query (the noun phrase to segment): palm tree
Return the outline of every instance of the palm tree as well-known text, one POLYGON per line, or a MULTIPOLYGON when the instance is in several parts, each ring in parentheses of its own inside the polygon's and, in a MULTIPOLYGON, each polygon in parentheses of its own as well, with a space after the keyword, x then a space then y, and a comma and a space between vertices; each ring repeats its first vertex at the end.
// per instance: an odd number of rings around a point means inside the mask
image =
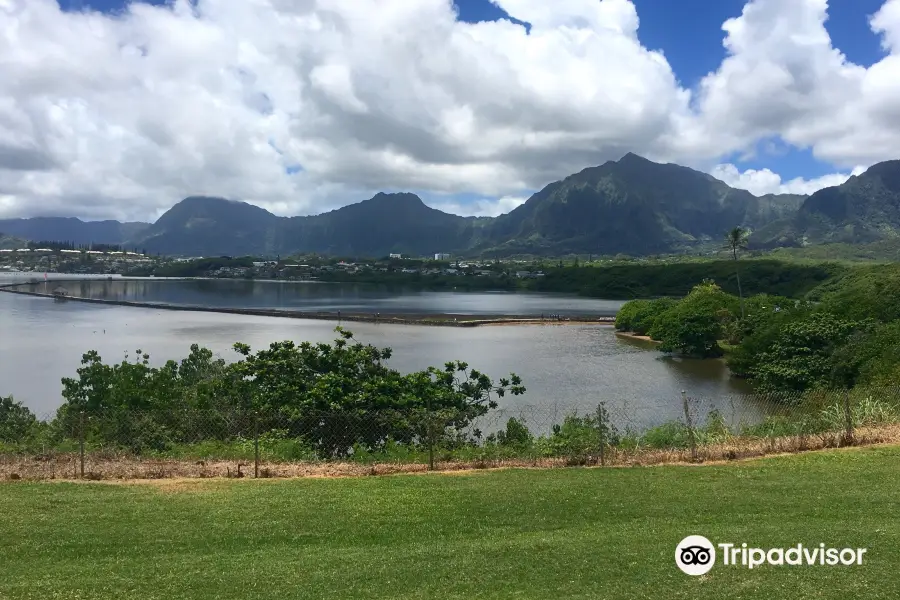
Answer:
POLYGON ((738 264, 738 250, 746 247, 748 232, 744 228, 736 227, 726 233, 726 248, 731 250, 735 263, 737 281, 739 293, 742 319, 745 315, 744 302, 741 285, 738 264))

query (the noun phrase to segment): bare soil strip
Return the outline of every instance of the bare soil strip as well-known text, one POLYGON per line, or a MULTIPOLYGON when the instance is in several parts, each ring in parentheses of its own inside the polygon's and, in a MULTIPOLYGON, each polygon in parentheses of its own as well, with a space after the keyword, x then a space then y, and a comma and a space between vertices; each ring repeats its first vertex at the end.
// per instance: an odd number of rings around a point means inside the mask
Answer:
MULTIPOLYGON (((699 465, 720 464, 746 459, 827 449, 847 445, 839 434, 830 434, 769 438, 734 438, 728 442, 698 448, 696 461, 692 460, 690 450, 663 450, 644 448, 633 450, 614 449, 607 451, 604 461, 605 466, 622 467, 682 464, 699 465)), ((252 461, 154 459, 105 453, 89 453, 85 458, 85 480, 117 482, 254 478, 254 467, 252 461)), ((264 462, 259 465, 259 477, 264 478, 315 478, 356 477, 428 472, 427 464, 391 463, 364 464, 349 462, 314 462, 282 463, 264 462)), ((80 462, 78 453, 40 455, 0 455, 0 481, 30 480, 35 481, 59 480, 68 481, 79 480, 80 462)), ((599 466, 599 454, 563 458, 542 458, 441 462, 435 463, 436 471, 445 473, 502 468, 553 468, 573 466, 599 466)), ((900 424, 876 427, 858 428, 851 445, 900 444, 900 424)))

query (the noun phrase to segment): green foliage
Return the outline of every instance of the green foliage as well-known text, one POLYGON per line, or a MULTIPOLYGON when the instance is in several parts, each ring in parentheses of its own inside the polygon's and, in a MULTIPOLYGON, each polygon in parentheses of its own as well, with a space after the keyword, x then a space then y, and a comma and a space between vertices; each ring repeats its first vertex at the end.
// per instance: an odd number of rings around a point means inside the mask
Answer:
POLYGON ((675 299, 663 298, 652 300, 633 300, 625 303, 616 315, 615 326, 617 330, 633 332, 639 335, 646 335, 653 327, 658 316, 676 304, 675 299))
POLYGON ((565 417, 562 424, 553 425, 550 436, 543 436, 534 441, 540 455, 551 457, 565 457, 572 463, 583 463, 598 458, 601 445, 605 447, 615 447, 621 442, 621 437, 616 427, 612 424, 607 409, 601 404, 594 415, 584 415, 572 414, 565 417))
POLYGON ((775 249, 768 253, 769 257, 785 260, 830 261, 855 262, 895 262, 900 261, 900 239, 896 237, 865 244, 834 243, 775 249))
POLYGON ((600 440, 600 433, 595 421, 591 416, 567 415, 562 424, 554 425, 550 436, 538 439, 538 444, 541 454, 548 456, 565 456, 576 462, 584 462, 588 456, 595 456, 599 454, 600 440))
POLYGON ((713 282, 707 281, 695 287, 685 298, 657 316, 649 333, 652 338, 661 342, 659 348, 663 352, 673 352, 688 356, 703 357, 714 357, 723 354, 717 340, 722 339, 725 326, 734 319, 738 309, 738 299, 725 293, 713 282))
POLYGON ((871 325, 854 321, 848 321, 824 311, 812 311, 797 318, 773 323, 751 337, 758 336, 750 345, 760 350, 748 358, 742 366, 751 376, 758 389, 765 391, 789 391, 798 392, 817 387, 829 387, 833 382, 833 371, 832 354, 856 332, 863 330, 871 325))
POLYGON ((249 257, 233 258, 219 257, 217 258, 206 258, 183 262, 178 262, 168 263, 159 267, 154 270, 154 274, 159 277, 204 277, 209 275, 213 271, 223 268, 252 268, 253 259, 249 257))
MULTIPOLYGON (((697 260, 691 262, 637 263, 574 267, 555 267, 545 269, 546 276, 533 281, 529 286, 537 291, 574 293, 585 296, 613 299, 625 299, 685 296, 695 286, 708 279, 713 279, 728 293, 737 295, 738 291, 734 260, 697 260)), ((741 287, 745 295, 764 293, 801 298, 819 285, 846 272, 848 268, 837 264, 802 264, 774 260, 754 259, 741 261, 741 287)))
POLYGON ((323 456, 345 455, 355 444, 377 449, 389 439, 408 444, 427 437, 444 444, 476 418, 496 406, 497 397, 525 392, 520 378, 513 374, 495 384, 488 376, 459 361, 405 375, 385 365, 392 351, 354 342, 352 333, 337 327, 339 338, 332 344, 277 342, 255 353, 245 344, 234 344, 240 360, 229 364, 194 344, 187 359, 152 368, 149 355, 138 350, 135 359, 106 365, 96 351, 85 353, 77 378, 63 379, 65 402, 55 421, 64 432, 88 431, 86 436, 93 446, 111 445, 135 452, 166 452, 180 445, 212 439, 226 441, 254 427, 267 432, 286 426, 285 439, 313 449, 323 456))
POLYGON ((747 230, 741 227, 734 227, 727 232, 725 239, 726 248, 733 254, 733 258, 736 260, 738 251, 747 247, 747 239, 749 234, 747 230))
POLYGON ((0 441, 10 444, 19 443, 36 434, 39 424, 34 414, 26 407, 19 402, 15 401, 12 396, 4 397, 0 396, 0 441))
POLYGON ((524 448, 530 446, 534 440, 534 436, 523 422, 514 418, 510 418, 507 422, 505 429, 489 436, 486 441, 489 443, 494 442, 501 446, 524 448))
POLYGON ((824 309, 835 314, 851 320, 873 319, 883 322, 887 322, 900 319, 900 264, 859 267, 849 271, 845 275, 822 287, 817 292, 824 309))
POLYGON ((835 383, 843 387, 853 387, 857 385, 867 385, 888 386, 900 384, 900 321, 894 321, 855 332, 844 345, 835 350, 831 358, 832 377, 835 383))
POLYGON ((670 421, 649 429, 637 438, 638 445, 656 449, 685 449, 690 447, 692 441, 699 446, 722 443, 733 435, 720 412, 716 410, 711 410, 704 425, 694 427, 693 433, 683 421, 670 421))

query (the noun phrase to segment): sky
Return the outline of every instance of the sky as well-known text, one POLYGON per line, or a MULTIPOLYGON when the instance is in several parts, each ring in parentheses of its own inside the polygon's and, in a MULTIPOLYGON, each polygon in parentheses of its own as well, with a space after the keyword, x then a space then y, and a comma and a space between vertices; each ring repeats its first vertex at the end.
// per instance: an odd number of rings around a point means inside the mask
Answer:
POLYGON ((683 164, 755 193, 809 193, 841 182, 879 161, 900 158, 900 0, 362 0, 0 0, 0 218, 49 216, 151 221, 187 195, 215 195, 250 202, 280 215, 316 214, 368 198, 380 191, 412 191, 434 208, 465 215, 494 215, 511 210, 549 182, 633 152, 656 161, 683 164))

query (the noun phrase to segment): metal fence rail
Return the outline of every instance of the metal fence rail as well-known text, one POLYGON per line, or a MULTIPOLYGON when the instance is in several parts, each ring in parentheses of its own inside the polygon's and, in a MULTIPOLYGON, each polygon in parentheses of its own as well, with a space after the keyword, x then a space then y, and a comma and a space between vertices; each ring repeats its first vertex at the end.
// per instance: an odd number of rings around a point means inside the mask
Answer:
POLYGON ((849 391, 823 391, 798 394, 732 396, 713 398, 694 397, 688 393, 655 403, 611 399, 579 405, 521 405, 480 412, 472 409, 412 410, 392 409, 361 411, 307 412, 292 410, 127 410, 76 411, 66 407, 45 419, 30 423, 0 423, 0 477, 7 479, 157 477, 182 476, 284 476, 314 473, 351 474, 506 465, 607 465, 720 460, 782 452, 900 439, 900 388, 868 388, 849 391))

